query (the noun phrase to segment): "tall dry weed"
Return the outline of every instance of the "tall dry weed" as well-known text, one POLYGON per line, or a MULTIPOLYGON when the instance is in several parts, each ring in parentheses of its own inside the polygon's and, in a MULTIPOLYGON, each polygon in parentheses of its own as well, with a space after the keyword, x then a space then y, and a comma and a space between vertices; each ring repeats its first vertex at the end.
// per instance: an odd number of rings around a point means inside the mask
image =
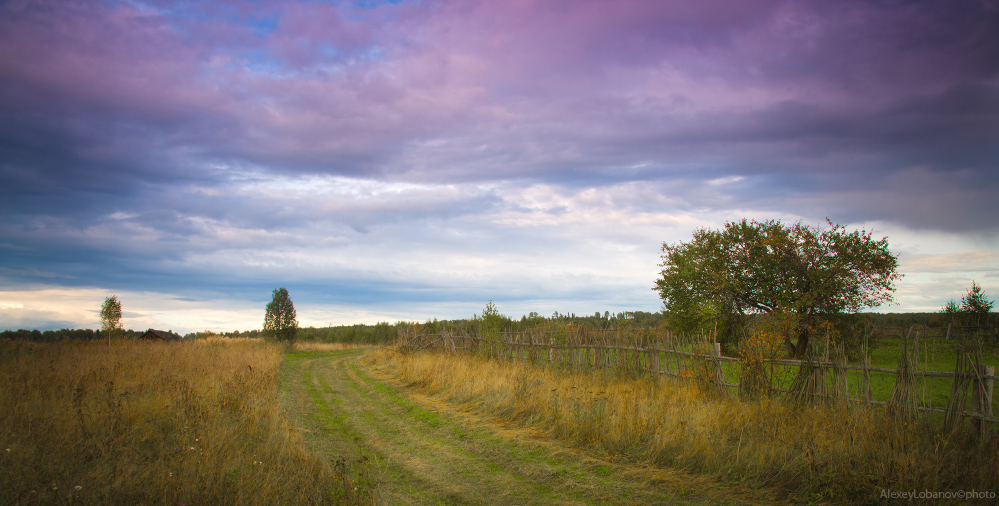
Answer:
POLYGON ((320 342, 298 341, 293 344, 292 350, 298 352, 329 352, 342 351, 372 347, 372 345, 357 344, 349 343, 328 343, 320 342))
POLYGON ((360 499, 347 472, 309 453, 295 428, 283 414, 277 388, 280 347, 253 341, 211 339, 181 343, 142 342, 92 343, 54 343, 0 342, 0 504, 144 504, 301 504, 353 502, 360 499))

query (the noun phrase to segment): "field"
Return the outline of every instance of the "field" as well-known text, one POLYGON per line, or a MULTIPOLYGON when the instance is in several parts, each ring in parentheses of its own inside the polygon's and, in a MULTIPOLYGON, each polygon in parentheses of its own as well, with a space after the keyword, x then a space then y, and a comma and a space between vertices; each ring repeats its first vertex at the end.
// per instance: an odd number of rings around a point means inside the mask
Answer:
POLYGON ((348 467, 329 456, 319 457, 302 440, 300 432, 285 415, 278 391, 281 347, 248 340, 210 340, 185 343, 114 342, 110 349, 106 343, 32 343, 0 340, 0 504, 319 504, 367 502, 370 491, 352 475, 348 467))
POLYGON ((283 370, 285 391, 296 407, 291 411, 306 429, 305 438, 322 453, 348 455, 351 461, 371 463, 375 469, 372 480, 378 482, 377 504, 769 504, 770 493, 719 479, 636 462, 628 462, 602 452, 594 453, 527 424, 511 423, 483 412, 477 413, 441 397, 421 394, 419 386, 405 383, 392 352, 357 350, 331 353, 317 352, 288 354, 283 370))
POLYGON ((622 461, 657 465, 771 489, 774 498, 807 501, 875 502, 880 490, 999 490, 999 462, 995 440, 983 444, 965 430, 942 436, 932 420, 902 425, 879 409, 867 410, 840 404, 797 405, 773 400, 742 401, 704 395, 694 383, 597 371, 576 371, 517 362, 501 362, 474 357, 419 353, 394 359, 396 374, 428 394, 500 420, 540 430, 547 435, 622 461))
MULTIPOLYGON (((930 338, 921 340, 918 367, 920 371, 954 372, 957 360, 954 341, 948 341, 941 338, 930 338)), ((948 402, 953 379, 941 377, 927 377, 923 376, 916 379, 917 395, 921 405, 931 405, 937 407, 945 407, 948 402)), ((901 338, 887 338, 881 340, 878 347, 872 349, 870 355, 870 366, 876 368, 896 369, 898 365, 901 338)), ((871 400, 883 402, 889 400, 896 378, 895 373, 871 372, 871 400)), ((799 367, 778 365, 773 367, 774 383, 776 387, 787 389, 791 386, 799 367)), ((849 370, 847 374, 849 397, 859 398, 862 372, 857 370, 849 370)), ((728 382, 741 382, 740 364, 736 362, 723 362, 722 367, 728 382)), ((999 366, 999 346, 985 346, 982 351, 983 364, 999 366)), ((993 391, 993 406, 999 406, 999 387, 993 391)), ((860 360, 849 361, 850 365, 861 366, 860 360)), ((938 421, 942 420, 943 413, 932 414, 938 421)), ((733 387, 730 393, 737 394, 738 390, 733 387)))
MULTIPOLYGON (((954 342, 934 338, 926 340, 920 344, 920 370, 950 372, 955 370, 957 356, 954 342)), ((929 378, 923 377, 917 380, 920 395, 927 403, 937 407, 946 405, 953 380, 952 378, 929 378)), ((885 340, 871 352, 871 365, 875 367, 896 368, 898 363, 900 338, 885 340)), ((890 394, 894 376, 885 374, 872 374, 872 392, 875 399, 886 400, 890 394)), ((982 356, 983 362, 988 365, 999 366, 999 346, 984 346, 982 356)), ((993 392, 993 406, 999 406, 999 388, 993 392)))
MULTIPOLYGON (((640 374, 586 370, 433 352, 400 353, 395 349, 301 343, 291 350, 254 340, 216 339, 181 343, 116 342, 112 344, 0 342, 0 504, 662 504, 883 503, 882 490, 999 491, 999 447, 995 438, 984 443, 967 430, 943 435, 931 418, 902 427, 882 410, 839 404, 798 405, 767 399, 744 401, 710 395, 691 382, 640 374)), ((989 498, 959 503, 990 504, 989 498)))

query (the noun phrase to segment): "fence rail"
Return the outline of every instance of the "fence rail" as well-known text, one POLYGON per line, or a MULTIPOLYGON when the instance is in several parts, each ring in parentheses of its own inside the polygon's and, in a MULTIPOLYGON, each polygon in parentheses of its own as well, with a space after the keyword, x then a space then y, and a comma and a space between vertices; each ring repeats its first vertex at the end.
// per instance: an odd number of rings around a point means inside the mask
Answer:
MULTIPOLYGON (((502 359, 565 364, 575 366, 631 370, 679 378, 689 378, 705 381, 718 392, 728 396, 730 387, 745 392, 781 393, 808 399, 827 399, 885 407, 911 413, 918 411, 945 413, 945 426, 953 428, 970 419, 983 437, 988 437, 992 424, 999 421, 993 414, 992 402, 995 368, 983 364, 979 353, 963 346, 959 349, 955 372, 919 370, 918 359, 911 358, 921 338, 925 340, 930 330, 911 325, 902 335, 900 365, 896 369, 870 366, 870 356, 865 352, 858 365, 847 364, 843 352, 830 354, 828 343, 824 354, 814 354, 804 360, 781 358, 755 358, 756 364, 798 368, 794 386, 788 389, 774 386, 772 376, 762 385, 727 381, 721 363, 737 363, 743 371, 748 363, 745 358, 722 356, 719 343, 711 343, 705 339, 674 335, 663 329, 629 329, 599 330, 580 328, 545 328, 519 332, 494 333, 491 337, 480 336, 476 329, 452 329, 430 334, 413 327, 399 329, 399 344, 407 350, 437 349, 452 353, 485 353, 502 359), (952 388, 947 407, 934 406, 916 396, 915 377, 952 378, 952 388), (895 386, 888 402, 871 399, 871 373, 895 375, 895 386), (851 395, 846 371, 862 371, 856 397, 851 395), (691 374, 698 368, 702 375, 691 374)), ((947 326, 945 334, 941 328, 938 336, 961 343, 957 338, 976 329, 947 326)))

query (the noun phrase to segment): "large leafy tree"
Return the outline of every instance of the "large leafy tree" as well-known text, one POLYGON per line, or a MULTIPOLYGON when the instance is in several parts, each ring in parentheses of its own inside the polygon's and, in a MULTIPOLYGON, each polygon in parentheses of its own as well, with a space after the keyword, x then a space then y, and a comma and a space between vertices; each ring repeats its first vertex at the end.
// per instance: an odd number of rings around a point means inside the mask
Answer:
POLYGON ((661 273, 654 288, 661 295, 671 326, 682 331, 690 331, 712 324, 717 329, 721 342, 733 341, 740 325, 747 314, 785 314, 795 317, 796 344, 787 335, 786 344, 791 353, 800 356, 807 350, 809 338, 832 316, 876 306, 893 301, 894 281, 899 278, 897 256, 890 252, 886 237, 876 241, 865 230, 847 232, 844 227, 827 220, 828 228, 811 227, 800 222, 787 225, 776 219, 760 222, 744 220, 729 222, 721 230, 697 229, 691 241, 662 245, 661 273))
POLYGON ((293 343, 297 335, 298 329, 297 314, 286 288, 273 289, 271 302, 267 304, 263 329, 265 335, 287 343, 293 343))

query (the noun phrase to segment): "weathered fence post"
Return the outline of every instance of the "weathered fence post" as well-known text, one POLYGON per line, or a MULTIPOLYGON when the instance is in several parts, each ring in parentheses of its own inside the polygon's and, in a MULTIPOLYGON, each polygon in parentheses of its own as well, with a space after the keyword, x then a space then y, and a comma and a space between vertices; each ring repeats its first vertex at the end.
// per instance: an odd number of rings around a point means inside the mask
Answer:
POLYGON ((993 410, 992 405, 994 381, 992 377, 995 375, 995 366, 985 366, 985 375, 986 377, 984 387, 985 392, 983 409, 983 413, 987 416, 993 416, 993 410))
POLYGON ((596 335, 592 343, 593 351, 592 364, 594 368, 602 368, 603 365, 601 361, 602 357, 600 349, 601 340, 596 338, 596 335))
POLYGON ((672 375, 672 364, 670 360, 671 356, 670 351, 675 347, 671 333, 668 329, 666 332, 666 339, 664 345, 664 357, 665 365, 664 369, 667 375, 672 375))
POLYGON ((635 355, 635 369, 640 371, 645 369, 644 365, 645 359, 643 356, 643 351, 645 347, 645 341, 644 336, 636 336, 634 347, 636 348, 635 355))
POLYGON ((991 424, 985 417, 992 417, 993 376, 995 371, 994 366, 988 366, 982 365, 975 369, 975 378, 973 379, 972 398, 972 404, 974 413, 980 417, 975 419, 976 431, 984 438, 988 438, 991 424))
POLYGON ((721 354, 720 343, 714 342, 712 357, 714 357, 713 361, 715 366, 716 382, 718 390, 721 395, 726 395, 729 393, 726 385, 727 381, 725 377, 720 358, 721 354))
POLYGON ((869 406, 871 402, 870 364, 870 356, 865 346, 863 360, 863 368, 862 387, 861 397, 865 405, 869 406))
POLYGON ((913 342, 912 335, 915 330, 915 324, 909 328, 908 333, 904 334, 900 344, 900 351, 895 383, 886 408, 891 410, 893 415, 905 420, 915 420, 918 413, 918 399, 916 393, 916 378, 915 374, 917 367, 918 357, 912 347, 913 342))
POLYGON ((649 347, 650 359, 650 371, 658 375, 661 369, 660 364, 658 348, 658 343, 650 343, 649 347))
POLYGON ((643 369, 648 372, 651 371, 652 366, 651 361, 651 355, 649 351, 650 345, 650 341, 647 337, 643 339, 643 346, 642 346, 645 355, 644 360, 644 365, 643 369))

